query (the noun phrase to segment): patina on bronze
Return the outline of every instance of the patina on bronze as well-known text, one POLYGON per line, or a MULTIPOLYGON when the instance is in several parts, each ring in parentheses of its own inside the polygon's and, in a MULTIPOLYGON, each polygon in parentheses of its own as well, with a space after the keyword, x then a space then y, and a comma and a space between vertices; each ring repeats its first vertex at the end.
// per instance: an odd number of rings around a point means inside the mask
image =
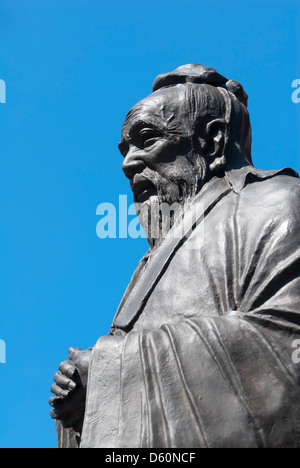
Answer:
POLYGON ((292 361, 293 341, 300 338, 300 280, 299 275, 300 189, 298 175, 291 169, 264 171, 253 167, 251 155, 251 128, 245 91, 238 82, 226 79, 211 68, 191 63, 156 78, 152 94, 131 109, 124 123, 119 148, 124 157, 123 170, 130 181, 141 222, 147 231, 149 209, 159 203, 177 203, 182 209, 174 212, 169 232, 162 231, 159 215, 156 221, 161 235, 149 239, 150 249, 140 262, 125 293, 112 324, 110 334, 100 338, 94 347, 85 351, 71 347, 69 360, 62 363, 54 379, 51 416, 56 420, 59 447, 168 447, 300 447, 299 365, 292 361))

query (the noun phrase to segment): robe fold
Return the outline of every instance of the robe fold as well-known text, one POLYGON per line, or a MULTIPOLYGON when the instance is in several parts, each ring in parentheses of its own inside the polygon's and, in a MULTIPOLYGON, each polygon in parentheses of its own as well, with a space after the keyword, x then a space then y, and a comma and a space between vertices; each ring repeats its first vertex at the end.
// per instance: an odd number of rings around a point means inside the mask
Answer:
POLYGON ((300 216, 300 191, 299 178, 292 170, 262 171, 248 166, 239 170, 228 172, 225 177, 216 177, 204 186, 185 214, 185 223, 176 224, 155 252, 146 255, 142 260, 124 296, 112 325, 110 335, 99 339, 93 350, 89 374, 85 417, 80 446, 84 448, 103 447, 125 448, 270 447, 300 447, 300 365, 293 361, 294 343, 300 336, 300 216))

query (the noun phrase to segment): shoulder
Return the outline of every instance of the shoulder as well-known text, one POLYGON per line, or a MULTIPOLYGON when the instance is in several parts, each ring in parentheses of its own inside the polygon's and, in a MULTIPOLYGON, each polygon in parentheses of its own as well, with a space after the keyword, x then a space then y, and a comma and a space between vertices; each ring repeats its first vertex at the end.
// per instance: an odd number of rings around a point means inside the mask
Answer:
POLYGON ((256 196, 260 194, 267 201, 274 200, 285 202, 287 202, 299 200, 300 190, 300 180, 298 176, 289 173, 287 169, 277 172, 269 171, 256 171, 256 173, 249 173, 246 180, 243 191, 256 196))
POLYGON ((240 193, 241 204, 245 207, 246 204, 253 213, 253 216, 261 217, 269 219, 276 215, 277 220, 287 218, 300 221, 300 180, 297 176, 290 174, 285 170, 274 173, 267 171, 260 171, 260 176, 256 174, 249 174, 243 189, 240 193))

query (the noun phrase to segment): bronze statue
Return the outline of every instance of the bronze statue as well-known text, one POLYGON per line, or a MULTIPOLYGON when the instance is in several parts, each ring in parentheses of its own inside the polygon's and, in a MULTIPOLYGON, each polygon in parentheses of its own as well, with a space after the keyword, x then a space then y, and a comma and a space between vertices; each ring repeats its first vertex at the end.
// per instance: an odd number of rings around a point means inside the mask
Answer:
POLYGON ((120 150, 124 157, 123 170, 130 181, 141 222, 148 234, 150 249, 140 262, 120 304, 108 336, 101 337, 93 348, 85 351, 71 347, 69 361, 63 362, 54 378, 51 416, 56 419, 59 447, 191 447, 300 447, 300 366, 292 360, 293 342, 300 338, 300 280, 299 276, 300 188, 298 175, 291 169, 264 171, 253 167, 251 155, 251 127, 245 90, 238 82, 228 80, 211 68, 191 63, 156 78, 152 94, 130 109, 123 126, 120 150), (164 231, 161 213, 154 220, 160 234, 152 238, 149 228, 149 214, 152 208, 163 203, 182 207, 173 211, 169 228, 164 231))

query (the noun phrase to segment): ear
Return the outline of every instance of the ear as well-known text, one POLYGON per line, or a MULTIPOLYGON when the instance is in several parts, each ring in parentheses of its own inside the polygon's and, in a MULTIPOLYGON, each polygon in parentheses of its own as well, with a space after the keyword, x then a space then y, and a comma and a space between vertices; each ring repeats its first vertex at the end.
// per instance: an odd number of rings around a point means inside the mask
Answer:
POLYGON ((211 171, 215 172, 224 167, 226 163, 226 158, 225 156, 228 139, 228 126, 224 119, 216 119, 209 122, 206 126, 206 132, 205 141, 204 152, 209 164, 211 171))

